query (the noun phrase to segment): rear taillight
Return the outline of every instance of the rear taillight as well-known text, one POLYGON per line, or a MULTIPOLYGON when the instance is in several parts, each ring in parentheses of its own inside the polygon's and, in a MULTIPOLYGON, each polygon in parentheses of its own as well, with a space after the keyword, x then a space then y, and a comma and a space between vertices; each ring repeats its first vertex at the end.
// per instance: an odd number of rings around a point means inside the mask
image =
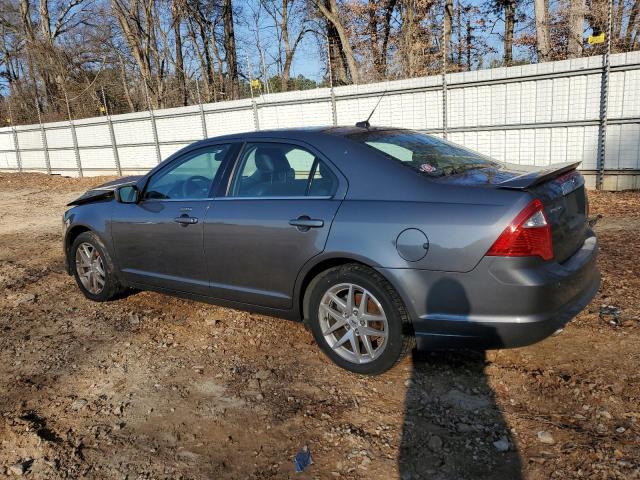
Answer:
POLYGON ((553 256, 553 249, 551 227, 547 221, 542 203, 536 199, 527 205, 501 234, 487 253, 487 256, 504 256, 508 257, 539 256, 545 260, 551 260, 553 256))

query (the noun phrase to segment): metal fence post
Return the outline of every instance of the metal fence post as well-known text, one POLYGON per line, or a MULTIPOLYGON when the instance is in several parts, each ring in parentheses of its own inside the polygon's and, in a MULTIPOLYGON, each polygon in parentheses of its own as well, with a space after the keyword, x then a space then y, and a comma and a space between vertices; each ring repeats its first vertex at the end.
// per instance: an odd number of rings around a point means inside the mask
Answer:
POLYGON ((48 144, 45 127, 42 122, 40 107, 36 97, 35 104, 40 128, 41 138, 45 160, 46 169, 48 174, 51 174, 51 166, 49 153, 48 148, 48 144))
POLYGON ((258 109, 257 103, 255 99, 252 99, 252 109, 254 120, 254 127, 256 131, 260 130, 259 118, 258 109))
POLYGON ((106 98, 103 86, 101 90, 106 117, 109 130, 113 153, 117 171, 118 175, 122 177, 122 170, 116 140, 114 129, 107 103, 106 98))
POLYGON ((256 101, 254 97, 253 84, 253 79, 252 66, 247 55, 246 59, 247 63, 248 73, 249 71, 249 82, 251 98, 252 106, 252 111, 254 122, 254 129, 259 132, 260 128, 259 121, 258 109, 256 101))
POLYGON ((151 104, 147 85, 145 80, 144 84, 145 88, 145 94, 148 106, 150 119, 151 123, 155 146, 157 159, 157 163, 161 163, 162 159, 161 154, 157 129, 153 108, 151 104))
POLYGON ((333 87, 331 87, 330 91, 330 95, 332 114, 332 122, 333 126, 337 126, 338 125, 337 118, 337 113, 336 102, 335 93, 333 87))
POLYGON ((601 190, 603 186, 605 168, 606 154, 606 142, 607 124, 608 118, 607 114, 608 104, 608 88, 610 73, 610 59, 611 47, 612 25, 612 0, 608 1, 608 26, 606 50, 603 59, 603 69, 601 79, 600 117, 598 136, 598 153, 597 162, 596 185, 596 189, 601 190))
POLYGON ((72 138, 74 150, 79 177, 83 177, 83 170, 80 155, 75 126, 74 122, 71 115, 70 105, 66 91, 64 92, 67 109, 72 138))
POLYGON ((201 119, 202 126, 203 136, 204 139, 208 138, 208 135, 205 115, 199 87, 199 81, 196 77, 196 89, 199 107, 201 119))
POLYGON ((23 171, 22 166, 22 162, 17 131, 14 124, 11 106, 9 102, 7 102, 9 114, 9 120, 11 124, 12 134, 14 146, 16 154, 16 159, 19 173, 23 171))
POLYGON ((447 45, 444 25, 444 21, 447 14, 446 3, 445 5, 445 10, 443 16, 443 23, 442 46, 442 72, 441 76, 442 80, 442 129, 443 139, 447 140, 447 132, 448 123, 447 106, 447 45))

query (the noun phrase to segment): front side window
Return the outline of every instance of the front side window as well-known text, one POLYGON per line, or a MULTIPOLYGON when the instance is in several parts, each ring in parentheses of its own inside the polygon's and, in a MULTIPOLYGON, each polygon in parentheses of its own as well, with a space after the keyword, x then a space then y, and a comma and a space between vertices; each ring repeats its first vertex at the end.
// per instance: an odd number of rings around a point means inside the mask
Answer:
POLYGON ((246 145, 240 160, 238 169, 232 184, 230 196, 237 197, 291 197, 314 196, 332 196, 335 192, 339 183, 331 170, 311 152, 296 145, 277 143, 251 143, 246 145))
POLYGON ((348 138, 362 143, 381 152, 390 158, 396 160, 420 173, 436 177, 460 173, 470 169, 495 166, 500 164, 484 156, 462 147, 422 133, 406 130, 372 130, 348 135, 348 138))
POLYGON ((145 199, 197 199, 208 198, 213 184, 217 174, 230 146, 229 144, 212 146, 198 152, 193 156, 153 176, 149 182, 145 194, 145 199))

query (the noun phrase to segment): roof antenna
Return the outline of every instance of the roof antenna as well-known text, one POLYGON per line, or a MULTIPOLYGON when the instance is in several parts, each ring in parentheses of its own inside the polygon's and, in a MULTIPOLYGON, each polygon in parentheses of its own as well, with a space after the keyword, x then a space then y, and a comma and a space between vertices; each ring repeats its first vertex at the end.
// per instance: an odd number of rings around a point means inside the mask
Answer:
POLYGON ((369 129, 371 125, 369 121, 379 105, 382 99, 386 94, 388 90, 385 90, 378 100, 378 101, 368 117, 365 121, 361 121, 356 123, 355 127, 369 129))

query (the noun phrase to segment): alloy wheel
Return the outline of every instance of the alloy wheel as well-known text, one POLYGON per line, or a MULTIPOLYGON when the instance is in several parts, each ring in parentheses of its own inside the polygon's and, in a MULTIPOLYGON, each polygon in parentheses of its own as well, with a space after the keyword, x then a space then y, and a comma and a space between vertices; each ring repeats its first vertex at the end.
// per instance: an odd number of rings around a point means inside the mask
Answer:
POLYGON ((75 256, 76 270, 79 278, 84 288, 93 295, 97 295, 101 293, 104 288, 106 281, 106 274, 102 257, 97 248, 91 244, 86 242, 80 244, 76 250, 75 256))
POLYGON ((322 333, 327 344, 344 359, 357 364, 369 363, 379 357, 386 347, 389 330, 387 318, 381 304, 373 294, 364 288, 352 283, 342 283, 332 287, 326 291, 320 302, 318 316, 322 333))

